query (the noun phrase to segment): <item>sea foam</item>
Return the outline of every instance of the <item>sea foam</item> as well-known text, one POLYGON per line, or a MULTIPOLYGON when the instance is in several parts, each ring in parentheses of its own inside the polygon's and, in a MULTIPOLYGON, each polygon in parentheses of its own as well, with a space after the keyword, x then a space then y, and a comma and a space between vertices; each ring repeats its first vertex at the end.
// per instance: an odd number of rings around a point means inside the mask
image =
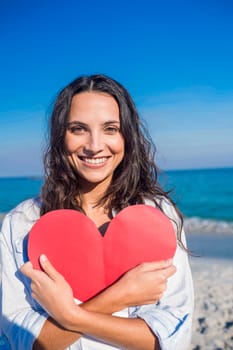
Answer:
POLYGON ((187 234, 188 233, 208 233, 227 234, 233 234, 233 222, 221 221, 219 221, 211 219, 204 219, 196 217, 191 217, 189 218, 185 218, 184 221, 184 228, 187 234))

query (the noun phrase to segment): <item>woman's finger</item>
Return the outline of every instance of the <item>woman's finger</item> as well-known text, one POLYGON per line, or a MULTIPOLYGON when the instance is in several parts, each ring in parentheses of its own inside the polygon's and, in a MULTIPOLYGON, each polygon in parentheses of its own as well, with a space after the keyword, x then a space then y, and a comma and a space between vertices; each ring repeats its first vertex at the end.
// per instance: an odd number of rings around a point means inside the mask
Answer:
POLYGON ((41 267, 46 274, 53 280, 55 281, 60 278, 64 278, 63 277, 54 267, 49 260, 45 254, 42 254, 39 258, 39 260, 41 267))
POLYGON ((141 264, 136 267, 137 268, 141 269, 141 270, 146 272, 147 271, 152 271, 165 269, 172 265, 173 262, 172 259, 168 259, 168 260, 157 261, 149 262, 145 262, 141 264))
POLYGON ((21 266, 20 270, 26 277, 31 278, 32 278, 34 271, 32 263, 29 261, 27 262, 21 266))
POLYGON ((167 279, 173 275, 176 271, 176 267, 174 265, 170 265, 172 266, 169 266, 163 270, 164 277, 167 279))

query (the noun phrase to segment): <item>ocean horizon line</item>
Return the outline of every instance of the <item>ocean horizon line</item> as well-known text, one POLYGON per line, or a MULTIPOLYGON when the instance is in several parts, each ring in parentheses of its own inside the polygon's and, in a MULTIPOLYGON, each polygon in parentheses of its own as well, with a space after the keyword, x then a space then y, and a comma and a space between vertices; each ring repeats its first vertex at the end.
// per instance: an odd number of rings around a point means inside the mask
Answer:
MULTIPOLYGON (((210 220, 204 225, 209 226, 209 222, 213 223, 213 219, 217 222, 233 222, 233 191, 232 187, 233 177, 233 167, 217 168, 211 168, 196 169, 166 170, 158 173, 158 179, 163 188, 169 193, 172 199, 187 220, 192 221, 192 228, 193 226, 194 218, 199 218, 202 228, 204 220, 210 220)), ((44 177, 39 175, 29 175, 25 176, 4 177, 0 178, 0 213, 7 213, 19 203, 29 198, 37 197, 40 193, 44 181, 44 177)), ((199 228, 200 222, 197 226, 199 228)))

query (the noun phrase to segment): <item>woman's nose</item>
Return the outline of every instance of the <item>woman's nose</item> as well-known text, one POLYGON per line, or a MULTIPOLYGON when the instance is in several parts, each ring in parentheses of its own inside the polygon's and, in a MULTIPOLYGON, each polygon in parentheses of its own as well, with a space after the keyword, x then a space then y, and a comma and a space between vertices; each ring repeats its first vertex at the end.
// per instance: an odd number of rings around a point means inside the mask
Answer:
POLYGON ((85 150, 92 153, 97 153, 101 151, 102 151, 103 147, 103 141, 100 133, 96 132, 91 132, 93 133, 90 133, 86 144, 85 146, 85 150))

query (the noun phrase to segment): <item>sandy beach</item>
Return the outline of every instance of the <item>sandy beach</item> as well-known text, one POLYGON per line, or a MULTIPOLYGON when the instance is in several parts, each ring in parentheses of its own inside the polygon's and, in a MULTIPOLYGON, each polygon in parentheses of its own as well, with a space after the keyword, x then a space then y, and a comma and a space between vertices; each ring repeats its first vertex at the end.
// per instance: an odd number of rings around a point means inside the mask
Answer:
POLYGON ((193 275, 195 294, 195 308, 193 324, 193 328, 192 345, 190 350, 233 350, 233 260, 224 259, 202 258, 195 258, 191 260, 191 266, 193 275))
POLYGON ((187 235, 189 245, 199 257, 191 257, 190 262, 193 276, 195 295, 195 308, 193 324, 193 328, 192 345, 189 350, 233 350, 233 235, 230 233, 226 234, 192 233, 187 235))

